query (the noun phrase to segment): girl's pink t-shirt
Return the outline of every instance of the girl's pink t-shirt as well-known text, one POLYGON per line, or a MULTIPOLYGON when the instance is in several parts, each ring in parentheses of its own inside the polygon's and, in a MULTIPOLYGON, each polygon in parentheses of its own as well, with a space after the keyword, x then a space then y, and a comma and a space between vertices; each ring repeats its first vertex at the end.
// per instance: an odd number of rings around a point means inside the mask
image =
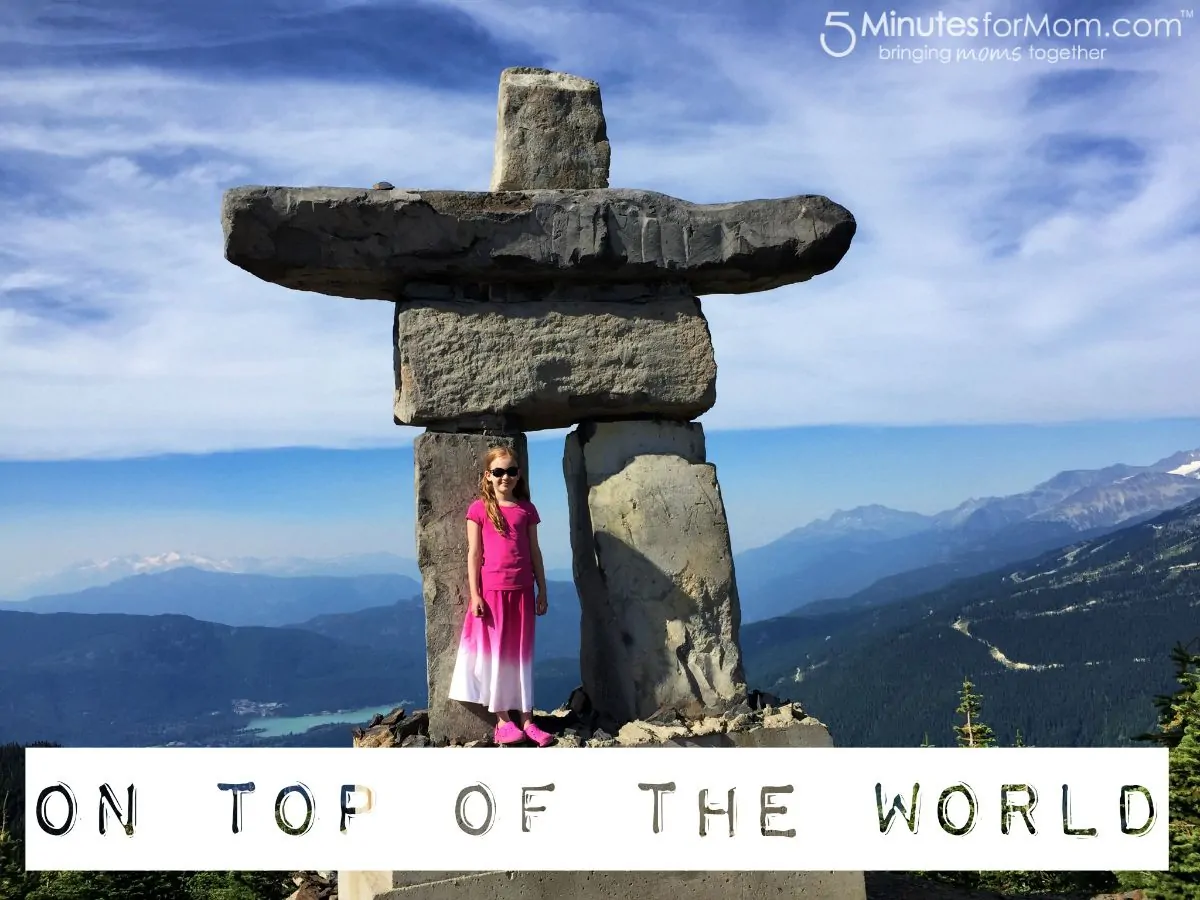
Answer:
POLYGON ((501 590, 516 590, 532 587, 535 581, 529 537, 529 527, 541 521, 535 506, 529 500, 518 500, 514 506, 499 505, 499 510, 509 526, 507 534, 499 534, 489 518, 482 499, 476 499, 467 510, 466 518, 481 524, 483 559, 481 569, 481 587, 482 591, 501 590))

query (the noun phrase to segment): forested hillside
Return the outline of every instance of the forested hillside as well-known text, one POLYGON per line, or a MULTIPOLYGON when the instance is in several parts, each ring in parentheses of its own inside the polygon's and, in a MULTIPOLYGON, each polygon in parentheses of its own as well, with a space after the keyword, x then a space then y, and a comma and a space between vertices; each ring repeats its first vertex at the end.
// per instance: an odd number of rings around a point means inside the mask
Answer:
POLYGON ((1079 746, 1125 744, 1152 725, 1150 699, 1169 685, 1172 671, 1167 649, 1174 640, 1200 634, 1200 500, 1142 524, 1041 556, 1027 563, 952 584, 944 589, 875 609, 826 615, 796 615, 747 626, 743 639, 750 678, 755 684, 798 700, 830 725, 839 745, 902 746, 917 744, 925 733, 944 734, 944 718, 964 677, 972 677, 988 697, 993 717, 1040 745, 1079 746))

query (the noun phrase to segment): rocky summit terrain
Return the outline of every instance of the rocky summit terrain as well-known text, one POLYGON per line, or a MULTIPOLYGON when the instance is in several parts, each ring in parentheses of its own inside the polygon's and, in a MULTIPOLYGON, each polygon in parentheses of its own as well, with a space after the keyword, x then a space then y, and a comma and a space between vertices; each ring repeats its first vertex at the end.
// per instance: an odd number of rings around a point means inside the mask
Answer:
MULTIPOLYGON (((576 689, 562 706, 552 711, 534 711, 535 722, 556 738, 555 747, 628 747, 654 744, 716 746, 756 742, 755 734, 765 730, 781 736, 784 731, 824 733, 824 725, 804 712, 799 703, 789 703, 764 692, 750 691, 745 699, 715 708, 686 711, 664 708, 645 719, 618 724, 595 710, 583 689, 576 689)), ((409 714, 402 708, 396 708, 386 715, 378 715, 364 728, 354 729, 353 746, 368 748, 451 746, 492 746, 491 738, 467 741, 430 738, 428 712, 420 709, 409 714)))

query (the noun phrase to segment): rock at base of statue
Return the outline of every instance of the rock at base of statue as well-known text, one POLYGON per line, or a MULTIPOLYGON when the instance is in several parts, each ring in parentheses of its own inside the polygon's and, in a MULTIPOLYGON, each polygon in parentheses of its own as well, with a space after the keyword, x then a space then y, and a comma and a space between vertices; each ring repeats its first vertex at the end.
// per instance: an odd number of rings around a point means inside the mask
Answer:
MULTIPOLYGON (((751 897, 763 892, 810 900, 866 900, 864 875, 860 872, 530 872, 345 872, 338 873, 340 900, 437 900, 467 895, 525 900, 529 898, 588 897, 648 900, 680 890, 695 898, 751 897)), ((587 697, 579 691, 566 703, 554 712, 534 714, 536 722, 558 737, 557 747, 753 747, 828 748, 834 744, 825 725, 805 713, 800 705, 755 692, 723 709, 711 709, 692 717, 661 709, 647 721, 628 722, 614 735, 605 735, 587 697)), ((359 746, 393 747, 416 746, 395 740, 398 729, 421 716, 417 712, 407 719, 399 709, 367 731, 385 736, 359 746)))
POLYGON ((596 708, 619 722, 643 718, 664 707, 690 711, 721 705, 746 694, 738 635, 740 615, 728 526, 714 466, 706 463, 701 425, 650 420, 584 424, 567 435, 564 459, 576 583, 582 608, 580 665, 584 688, 596 708))
POLYGON ((394 873, 402 884, 382 893, 358 892, 353 889, 355 873, 347 873, 346 882, 339 882, 339 900, 457 900, 466 896, 498 900, 556 900, 564 897, 603 900, 654 900, 666 896, 685 896, 691 900, 726 900, 765 896, 781 896, 799 900, 867 900, 863 872, 801 872, 779 871, 719 872, 611 872, 563 871, 525 872, 488 872, 437 878, 448 873, 430 873, 430 879, 423 883, 411 881, 413 873, 394 873))
POLYGON ((490 446, 499 444, 511 447, 526 478, 528 471, 525 435, 519 434, 448 433, 428 431, 414 440, 417 562, 421 573, 425 611, 428 678, 428 736, 435 743, 451 740, 482 740, 491 736, 495 718, 481 707, 447 699, 468 604, 466 510, 479 493, 483 457, 490 446))
MULTIPOLYGON (((824 748, 834 746, 825 724, 806 714, 800 705, 757 691, 749 691, 745 698, 690 713, 664 706, 649 717, 618 725, 594 707, 581 686, 559 708, 549 712, 535 710, 532 717, 539 726, 556 738, 555 748, 594 748, 656 746, 802 748, 824 748)), ((409 713, 398 707, 386 716, 377 716, 367 727, 353 730, 353 746, 364 748, 416 748, 436 746, 428 739, 429 719, 425 709, 409 713)), ((494 746, 489 738, 481 741, 453 741, 451 746, 494 746)))
POLYGON ((715 404, 717 371, 709 328, 694 295, 650 289, 621 300, 564 300, 519 302, 400 300, 397 304, 395 332, 395 420, 404 425, 436 426, 447 421, 467 422, 498 414, 510 418, 514 430, 529 431, 568 427, 584 420, 612 417, 658 416, 686 421, 704 413, 715 404))

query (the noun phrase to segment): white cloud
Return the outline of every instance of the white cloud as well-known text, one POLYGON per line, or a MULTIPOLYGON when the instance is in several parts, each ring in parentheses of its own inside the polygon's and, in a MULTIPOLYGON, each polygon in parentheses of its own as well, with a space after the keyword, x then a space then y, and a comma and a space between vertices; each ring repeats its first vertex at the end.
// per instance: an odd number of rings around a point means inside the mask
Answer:
MULTIPOLYGON (((1045 63, 882 63, 866 42, 847 60, 825 58, 815 43, 819 14, 769 30, 717 26, 703 14, 595 12, 567 2, 442 0, 503 41, 526 41, 533 60, 601 79, 614 149, 614 183, 656 189, 701 202, 819 191, 848 206, 860 221, 859 238, 837 271, 768 295, 705 299, 720 364, 719 405, 703 419, 710 428, 829 423, 977 422, 1200 415, 1197 393, 1168 387, 1191 382, 1200 303, 1194 279, 1200 248, 1199 59, 1191 40, 1109 44, 1108 62, 1142 79, 1035 104, 1045 63), (1047 159, 1046 143, 1060 136, 1122 140, 1145 155, 1139 164, 1099 155, 1047 159)), ((401 186, 484 189, 490 172, 495 94, 470 95, 407 85, 189 76, 137 68, 75 69, 0 70, 0 168, 17 172, 25 188, 0 199, 0 456, 45 458, 298 444, 351 446, 409 440, 414 432, 391 424, 390 308, 289 291, 258 282, 221 257, 220 191, 239 183, 368 185, 383 178, 401 186)))

